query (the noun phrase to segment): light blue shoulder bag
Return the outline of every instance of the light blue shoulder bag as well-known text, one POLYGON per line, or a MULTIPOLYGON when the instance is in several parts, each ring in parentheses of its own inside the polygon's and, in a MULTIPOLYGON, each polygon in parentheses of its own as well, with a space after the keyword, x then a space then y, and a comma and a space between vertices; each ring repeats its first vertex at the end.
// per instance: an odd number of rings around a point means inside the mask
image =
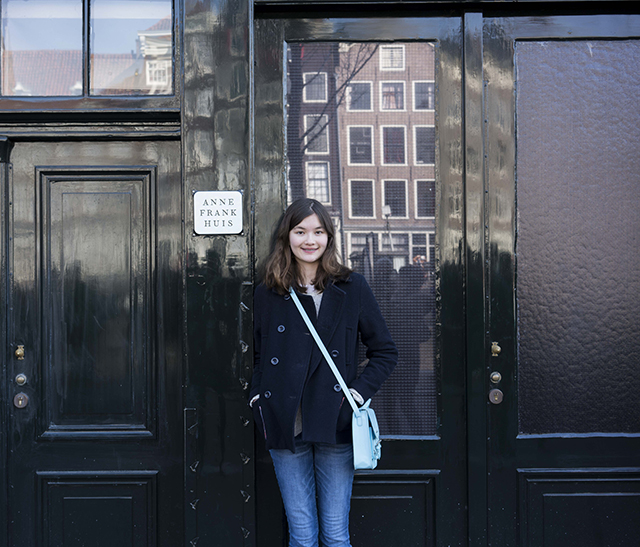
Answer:
POLYGON ((381 443, 378 424, 374 410, 370 408, 371 399, 367 400, 362 406, 358 407, 344 380, 319 336, 315 328, 301 304, 299 299, 294 289, 290 287, 290 293, 293 300, 314 339, 339 383, 344 394, 353 410, 352 425, 354 464, 354 469, 375 469, 381 456, 381 443))

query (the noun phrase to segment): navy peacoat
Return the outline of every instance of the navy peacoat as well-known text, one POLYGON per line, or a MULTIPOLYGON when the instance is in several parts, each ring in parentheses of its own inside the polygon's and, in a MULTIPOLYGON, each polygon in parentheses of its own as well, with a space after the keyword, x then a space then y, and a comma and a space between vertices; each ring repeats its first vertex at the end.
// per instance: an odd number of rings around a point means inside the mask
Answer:
MULTIPOLYGON (((297 409, 302 406, 302 437, 305 441, 331 443, 351 442, 350 426, 338 432, 339 417, 344 406, 341 422, 347 423, 351 410, 334 375, 322 356, 299 312, 289 295, 282 295, 261 285, 255 290, 254 307, 254 370, 249 399, 260 396, 253 406, 257 427, 265 439, 267 448, 285 448, 294 451, 294 429, 297 409)), ((311 296, 300 294, 300 300, 348 386, 359 392, 365 400, 373 396, 397 364, 397 351, 370 287, 362 275, 352 272, 347 281, 330 283, 323 293, 322 302, 318 316, 311 296), (358 334, 365 346, 368 363, 358 377, 358 334)))

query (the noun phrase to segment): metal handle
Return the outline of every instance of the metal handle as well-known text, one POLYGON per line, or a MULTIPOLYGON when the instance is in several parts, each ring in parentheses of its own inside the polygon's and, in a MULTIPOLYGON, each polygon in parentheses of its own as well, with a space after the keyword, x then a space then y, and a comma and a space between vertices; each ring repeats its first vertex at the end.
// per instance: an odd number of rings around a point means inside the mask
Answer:
POLYGON ((14 353, 15 357, 19 360, 24 360, 25 352, 24 345, 18 345, 14 353))
POLYGON ((495 341, 491 343, 491 351, 492 357, 496 357, 501 353, 502 349, 499 345, 498 342, 495 341))

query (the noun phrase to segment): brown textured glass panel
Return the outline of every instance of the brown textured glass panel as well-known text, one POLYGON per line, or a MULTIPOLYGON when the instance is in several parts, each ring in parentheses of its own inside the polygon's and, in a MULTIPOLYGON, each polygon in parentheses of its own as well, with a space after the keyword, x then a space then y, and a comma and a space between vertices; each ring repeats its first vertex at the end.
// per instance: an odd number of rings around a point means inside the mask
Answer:
POLYGON ((287 146, 289 199, 327 196, 326 204, 338 229, 338 246, 343 261, 366 277, 374 292, 399 350, 399 365, 373 400, 384 435, 431 435, 436 433, 437 419, 436 397, 434 252, 435 218, 435 197, 426 195, 435 188, 435 111, 426 108, 435 106, 425 96, 424 81, 434 85, 435 75, 434 45, 426 42, 386 44, 368 43, 309 42, 287 44, 287 146), (326 167, 328 192, 317 193, 319 186, 309 184, 309 166, 320 161, 326 167), (309 122, 314 117, 325 120, 327 138, 320 157, 312 137, 318 133, 309 122))
POLYGON ((2 4, 2 96, 72 96, 81 95, 83 91, 83 61, 82 0, 57 0, 53 2, 49 0, 4 0, 2 4))
POLYGON ((91 41, 90 45, 91 63, 91 95, 167 95, 173 93, 173 37, 172 4, 171 0, 90 0, 91 24, 91 41))
POLYGON ((640 41, 573 41, 569 42, 525 42, 517 44, 517 203, 518 209, 517 264, 519 415, 521 432, 533 434, 555 433, 640 432, 640 373, 640 322, 637 315, 640 308, 640 189, 640 41))

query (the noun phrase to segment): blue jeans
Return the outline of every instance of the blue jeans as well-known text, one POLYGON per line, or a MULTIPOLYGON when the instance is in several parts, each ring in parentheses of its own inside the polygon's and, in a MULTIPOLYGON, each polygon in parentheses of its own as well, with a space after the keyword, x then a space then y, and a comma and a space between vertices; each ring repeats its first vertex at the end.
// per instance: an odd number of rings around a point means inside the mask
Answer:
POLYGON ((353 465, 353 450, 351 444, 340 444, 312 443, 296 439, 296 453, 286 449, 274 449, 270 450, 285 508, 289 527, 290 547, 318 547, 318 538, 322 547, 351 547, 349 536, 349 510, 354 472, 353 465))

